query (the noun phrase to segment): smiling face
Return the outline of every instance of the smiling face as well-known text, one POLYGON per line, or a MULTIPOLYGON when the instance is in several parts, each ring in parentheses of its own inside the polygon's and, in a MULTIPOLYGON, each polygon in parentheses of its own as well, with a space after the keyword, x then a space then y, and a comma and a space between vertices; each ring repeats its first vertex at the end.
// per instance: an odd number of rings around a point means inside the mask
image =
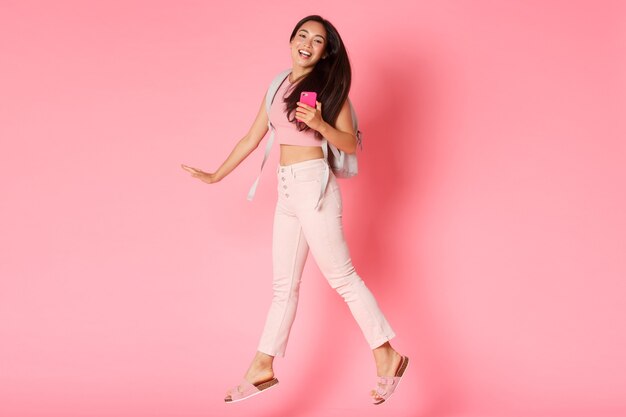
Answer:
POLYGON ((325 57, 327 41, 327 34, 323 25, 316 21, 307 21, 299 27, 290 43, 292 60, 294 66, 298 66, 304 69, 311 70, 319 60, 325 57))

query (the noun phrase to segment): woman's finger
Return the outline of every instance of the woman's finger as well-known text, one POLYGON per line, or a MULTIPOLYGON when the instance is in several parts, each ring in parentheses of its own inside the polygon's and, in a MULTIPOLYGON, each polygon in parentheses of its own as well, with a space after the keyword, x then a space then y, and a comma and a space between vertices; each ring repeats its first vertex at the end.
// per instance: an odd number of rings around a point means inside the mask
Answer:
POLYGON ((184 169, 189 172, 193 174, 194 173, 202 173, 202 171, 195 168, 183 165, 183 169, 184 169))
POLYGON ((303 108, 308 110, 312 110, 314 108, 306 104, 301 102, 297 102, 297 105, 303 108))

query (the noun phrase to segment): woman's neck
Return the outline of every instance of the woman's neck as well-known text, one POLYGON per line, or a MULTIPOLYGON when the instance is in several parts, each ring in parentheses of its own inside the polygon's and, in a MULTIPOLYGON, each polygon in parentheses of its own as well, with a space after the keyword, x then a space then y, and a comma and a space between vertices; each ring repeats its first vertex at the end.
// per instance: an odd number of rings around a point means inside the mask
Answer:
POLYGON ((289 75, 291 83, 295 83, 308 74, 313 70, 309 69, 306 69, 298 67, 293 67, 292 70, 291 74, 289 75))

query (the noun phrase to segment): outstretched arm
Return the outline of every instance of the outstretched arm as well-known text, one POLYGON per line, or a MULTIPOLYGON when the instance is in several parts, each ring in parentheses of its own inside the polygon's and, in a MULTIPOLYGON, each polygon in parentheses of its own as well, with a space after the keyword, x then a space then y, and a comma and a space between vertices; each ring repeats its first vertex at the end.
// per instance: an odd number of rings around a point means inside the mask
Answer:
POLYGON ((230 154, 218 169, 212 173, 205 172, 196 168, 191 167, 181 164, 182 168, 191 173, 193 177, 198 178, 207 183, 213 183, 221 180, 231 172, 253 151, 257 148, 260 142, 267 132, 268 128, 268 116, 265 107, 265 95, 255 120, 247 134, 236 144, 230 154))

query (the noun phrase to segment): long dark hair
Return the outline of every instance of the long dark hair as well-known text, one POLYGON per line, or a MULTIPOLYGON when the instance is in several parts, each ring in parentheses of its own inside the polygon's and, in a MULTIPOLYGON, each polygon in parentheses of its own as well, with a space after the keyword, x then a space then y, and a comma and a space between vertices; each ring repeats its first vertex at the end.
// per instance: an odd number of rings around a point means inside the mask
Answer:
MULTIPOLYGON (((290 42, 293 40, 301 26, 308 21, 316 21, 323 25, 327 33, 327 42, 325 48, 325 58, 318 61, 312 71, 299 81, 285 100, 285 107, 287 111, 289 120, 297 124, 299 131, 310 129, 306 124, 295 120, 295 111, 302 91, 313 91, 317 93, 317 101, 322 102, 322 118, 334 127, 343 104, 348 97, 351 84, 351 68, 346 49, 337 29, 327 20, 318 15, 311 15, 304 18, 297 23, 290 37, 290 42)), ((322 139, 320 132, 315 132, 317 138, 322 139)))

